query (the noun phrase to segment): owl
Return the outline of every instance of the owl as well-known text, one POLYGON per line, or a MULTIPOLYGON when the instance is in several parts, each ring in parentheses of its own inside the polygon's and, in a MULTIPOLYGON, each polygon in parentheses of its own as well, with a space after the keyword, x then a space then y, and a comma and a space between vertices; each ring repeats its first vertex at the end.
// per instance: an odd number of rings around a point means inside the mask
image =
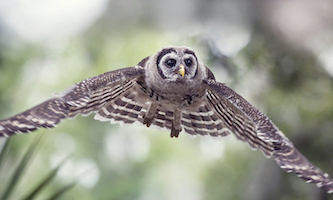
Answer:
POLYGON ((274 158, 278 165, 285 171, 295 173, 309 183, 314 183, 329 193, 333 193, 333 183, 328 174, 323 172, 306 159, 293 145, 291 141, 277 128, 269 118, 238 94, 224 84, 216 81, 212 72, 199 61, 194 51, 186 47, 167 47, 160 50, 155 54, 145 58, 135 66, 108 72, 95 77, 89 78, 73 85, 61 93, 55 95, 50 99, 22 113, 7 119, 0 120, 0 136, 8 137, 14 134, 30 132, 40 128, 52 128, 64 118, 73 118, 79 114, 86 116, 93 112, 96 120, 127 124, 137 123, 164 128, 170 130, 170 136, 177 138, 182 130, 191 135, 198 135, 216 137, 222 137, 233 134, 240 140, 248 143, 252 149, 260 149, 265 156, 274 158))

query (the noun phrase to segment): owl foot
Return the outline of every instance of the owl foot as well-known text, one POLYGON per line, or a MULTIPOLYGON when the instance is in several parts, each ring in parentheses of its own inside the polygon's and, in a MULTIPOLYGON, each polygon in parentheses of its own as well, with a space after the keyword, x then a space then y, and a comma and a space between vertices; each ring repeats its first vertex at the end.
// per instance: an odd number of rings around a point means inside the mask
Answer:
POLYGON ((177 107, 174 111, 173 120, 172 119, 171 135, 170 134, 171 138, 173 137, 176 137, 177 138, 182 129, 181 124, 181 112, 177 107))
POLYGON ((152 103, 151 103, 146 114, 143 117, 143 124, 147 124, 146 125, 148 128, 152 123, 153 121, 157 110, 158 104, 152 103))
POLYGON ((143 124, 147 124, 146 125, 148 128, 152 123, 154 118, 150 118, 145 115, 143 118, 143 124))
POLYGON ((171 138, 175 137, 178 138, 179 134, 180 133, 182 129, 180 128, 181 129, 176 129, 173 127, 172 126, 170 137, 171 135, 171 138))

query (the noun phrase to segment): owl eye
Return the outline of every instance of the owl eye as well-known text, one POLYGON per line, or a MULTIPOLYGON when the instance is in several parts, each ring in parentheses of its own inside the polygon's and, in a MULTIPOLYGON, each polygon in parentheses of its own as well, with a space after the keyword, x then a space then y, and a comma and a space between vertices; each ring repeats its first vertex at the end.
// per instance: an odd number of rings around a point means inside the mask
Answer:
POLYGON ((178 62, 174 59, 170 59, 165 62, 168 67, 174 67, 176 64, 178 62))
POLYGON ((190 59, 185 59, 185 61, 184 61, 186 66, 188 67, 192 65, 192 60, 190 59))

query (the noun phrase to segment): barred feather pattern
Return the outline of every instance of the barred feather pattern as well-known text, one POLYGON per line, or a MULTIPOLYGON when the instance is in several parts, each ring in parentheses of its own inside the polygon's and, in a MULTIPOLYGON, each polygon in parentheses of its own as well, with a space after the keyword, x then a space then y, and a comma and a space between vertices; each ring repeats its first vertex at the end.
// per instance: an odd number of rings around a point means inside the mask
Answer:
POLYGON ((214 137, 222 137, 230 135, 230 130, 225 126, 223 122, 219 117, 212 109, 206 101, 201 105, 200 105, 196 111, 183 111, 182 114, 182 119, 181 119, 184 129, 188 134, 193 135, 211 136, 214 137))
POLYGON ((56 95, 52 98, 20 114, 4 120, 0 120, 0 136, 4 136, 7 137, 14 134, 30 132, 40 128, 51 128, 55 126, 63 119, 68 118, 72 118, 79 114, 86 116, 92 112, 96 112, 106 105, 110 101, 121 95, 133 86, 137 77, 142 75, 144 71, 142 67, 137 66, 104 73, 95 77, 89 78, 70 87, 62 93, 56 95))
POLYGON ((333 182, 329 175, 316 167, 310 162, 295 148, 284 143, 279 144, 275 143, 275 149, 273 157, 282 169, 289 173, 295 173, 299 177, 303 179, 308 183, 313 183, 327 191, 329 193, 333 193, 333 182))
POLYGON ((7 137, 13 134, 17 134, 29 132, 33 131, 39 128, 51 128, 55 126, 63 119, 66 118, 69 111, 68 106, 63 100, 56 98, 47 101, 35 107, 15 116, 5 120, 0 120, 0 135, 7 137))
MULTIPOLYGON (((141 103, 136 99, 138 98, 137 93, 133 88, 122 95, 110 102, 96 113, 95 118, 96 120, 105 121, 110 121, 113 125, 114 123, 127 124, 131 124, 137 122, 142 125, 143 119, 146 114, 149 107, 149 103, 141 103)), ((158 109, 157 109, 152 122, 152 125, 156 126, 163 129, 171 129, 173 117, 173 112, 164 109, 160 105, 158 109)))
MULTIPOLYGON (((131 89, 116 98, 100 109, 95 115, 95 119, 102 121, 109 121, 112 123, 131 124, 137 122, 143 123, 143 119, 149 107, 149 103, 141 104, 137 99, 137 92, 133 89, 131 89)), ((203 136, 208 135, 216 137, 221 136, 226 136, 231 133, 229 129, 225 126, 216 113, 211 110, 207 103, 203 103, 196 111, 189 111, 183 110, 182 113, 181 122, 185 131, 189 134, 194 135, 201 135, 203 136)), ((162 105, 159 105, 155 113, 152 123, 155 126, 164 129, 171 130, 172 124, 173 119, 174 121, 174 112, 168 109, 162 105)))
MULTIPOLYGON (((86 116, 93 112, 100 110, 103 107, 110 101, 114 99, 119 97, 121 94, 130 89, 133 85, 135 81, 131 80, 123 84, 119 83, 111 84, 113 85, 108 85, 97 90, 92 94, 89 96, 89 100, 85 101, 88 102, 83 104, 80 106, 75 106, 72 108, 70 113, 68 117, 72 118, 79 114, 86 116)), ((71 101, 66 103, 71 104, 69 105, 77 104, 77 101, 71 101)), ((85 102, 84 99, 80 99, 80 101, 84 101, 85 102)))
POLYGON ((333 193, 333 182, 329 175, 316 167, 303 156, 274 124, 270 119, 261 112, 250 104, 246 100, 229 88, 221 83, 213 81, 208 81, 207 83, 212 90, 208 92, 207 98, 209 99, 217 113, 219 113, 221 118, 224 119, 225 123, 232 131, 238 139, 248 142, 251 147, 261 149, 265 155, 269 157, 272 156, 280 167, 288 173, 292 172, 309 183, 313 183, 322 188, 329 193, 333 193))
POLYGON ((123 94, 119 95, 111 101, 105 106, 103 107, 96 113, 95 118, 96 120, 105 121, 109 121, 112 123, 116 123, 131 124, 135 122, 143 122, 143 117, 145 114, 147 110, 148 104, 142 104, 140 105, 137 100, 136 102, 137 93, 135 90, 131 89, 132 90, 128 90, 123 94))
POLYGON ((247 142, 252 149, 260 149, 267 157, 271 156, 274 150, 272 144, 264 141, 257 136, 256 124, 252 121, 243 113, 238 109, 236 109, 234 105, 226 99, 221 97, 217 94, 211 90, 207 90, 207 98, 223 123, 236 137, 238 139, 242 141, 247 142))

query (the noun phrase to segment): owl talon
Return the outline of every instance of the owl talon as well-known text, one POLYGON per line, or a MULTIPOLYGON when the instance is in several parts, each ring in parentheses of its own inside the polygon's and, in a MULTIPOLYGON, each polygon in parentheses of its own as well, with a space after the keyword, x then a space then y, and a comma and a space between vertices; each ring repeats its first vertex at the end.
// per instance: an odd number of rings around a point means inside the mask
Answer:
POLYGON ((178 138, 179 134, 180 133, 182 129, 179 130, 174 128, 175 127, 172 127, 170 137, 171 135, 171 138, 175 137, 178 138))
POLYGON ((149 118, 145 116, 143 118, 143 124, 146 124, 147 127, 150 127, 151 123, 152 125, 153 119, 154 118, 149 118))

